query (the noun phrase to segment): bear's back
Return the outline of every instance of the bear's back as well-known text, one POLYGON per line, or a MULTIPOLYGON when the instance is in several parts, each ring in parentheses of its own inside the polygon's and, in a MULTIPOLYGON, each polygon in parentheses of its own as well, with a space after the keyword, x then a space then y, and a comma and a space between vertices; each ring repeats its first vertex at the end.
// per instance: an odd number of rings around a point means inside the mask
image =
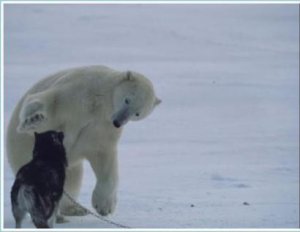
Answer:
POLYGON ((110 79, 117 76, 119 72, 108 67, 101 65, 94 65, 92 66, 85 66, 76 68, 72 68, 60 71, 44 78, 38 82, 30 89, 28 91, 25 95, 25 97, 28 93, 32 94, 33 93, 37 93, 58 85, 62 85, 69 82, 70 80, 74 81, 75 79, 79 80, 85 78, 101 78, 105 79, 108 78, 110 79))

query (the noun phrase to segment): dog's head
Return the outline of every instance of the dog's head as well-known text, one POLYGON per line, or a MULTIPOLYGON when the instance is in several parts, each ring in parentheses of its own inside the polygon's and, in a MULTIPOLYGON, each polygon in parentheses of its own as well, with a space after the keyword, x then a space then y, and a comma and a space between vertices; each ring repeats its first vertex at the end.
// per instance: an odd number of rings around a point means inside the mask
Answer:
POLYGON ((45 131, 47 132, 39 133, 36 132, 34 133, 35 137, 35 141, 36 145, 41 145, 44 147, 59 146, 63 146, 63 142, 64 136, 63 132, 49 131, 45 131))
POLYGON ((35 141, 33 153, 34 156, 45 157, 47 157, 58 162, 62 162, 66 165, 67 165, 67 161, 65 149, 63 143, 64 136, 63 132, 51 131, 45 131, 47 132, 40 133, 34 132, 35 137, 35 141))

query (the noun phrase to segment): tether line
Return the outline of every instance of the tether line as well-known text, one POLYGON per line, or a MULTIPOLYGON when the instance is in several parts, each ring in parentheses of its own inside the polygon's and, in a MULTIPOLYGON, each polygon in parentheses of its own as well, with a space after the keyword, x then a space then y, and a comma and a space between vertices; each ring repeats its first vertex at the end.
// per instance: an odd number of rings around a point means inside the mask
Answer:
POLYGON ((75 200, 74 199, 73 197, 69 195, 65 190, 64 193, 71 202, 77 206, 82 209, 88 214, 92 215, 100 220, 117 227, 124 228, 130 228, 130 227, 123 225, 102 217, 90 210, 83 206, 75 200))

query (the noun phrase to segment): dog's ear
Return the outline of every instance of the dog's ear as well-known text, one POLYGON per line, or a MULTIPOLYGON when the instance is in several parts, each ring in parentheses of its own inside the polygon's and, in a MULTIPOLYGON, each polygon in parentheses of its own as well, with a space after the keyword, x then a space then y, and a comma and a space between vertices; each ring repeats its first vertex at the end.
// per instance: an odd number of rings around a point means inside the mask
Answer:
POLYGON ((63 132, 58 132, 58 137, 61 142, 63 142, 64 136, 63 132))

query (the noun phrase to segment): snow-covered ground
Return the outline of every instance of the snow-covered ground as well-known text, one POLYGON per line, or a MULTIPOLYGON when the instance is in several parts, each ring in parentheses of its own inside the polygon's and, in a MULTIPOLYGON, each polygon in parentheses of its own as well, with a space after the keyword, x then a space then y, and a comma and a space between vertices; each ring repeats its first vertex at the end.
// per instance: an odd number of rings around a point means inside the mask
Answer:
MULTIPOLYGON (((98 5, 5 5, 5 81, 5 125, 7 125, 14 106, 27 89, 44 76, 65 68, 94 64, 104 64, 120 70, 132 69, 141 72, 150 78, 163 102, 147 120, 127 125, 119 145, 120 179, 117 210, 109 219, 136 228, 288 228, 299 228, 299 26, 299 9, 296 5, 98 5)), ((5 157, 4 182, 4 228, 14 227, 9 198, 10 188, 14 179, 5 157)), ((91 216, 83 217, 69 217, 69 223, 56 225, 57 228, 105 228, 113 227, 91 216)), ((94 176, 86 163, 85 180, 79 201, 90 209, 91 192, 94 186, 94 176)), ((25 227, 33 227, 28 219, 25 227)))

